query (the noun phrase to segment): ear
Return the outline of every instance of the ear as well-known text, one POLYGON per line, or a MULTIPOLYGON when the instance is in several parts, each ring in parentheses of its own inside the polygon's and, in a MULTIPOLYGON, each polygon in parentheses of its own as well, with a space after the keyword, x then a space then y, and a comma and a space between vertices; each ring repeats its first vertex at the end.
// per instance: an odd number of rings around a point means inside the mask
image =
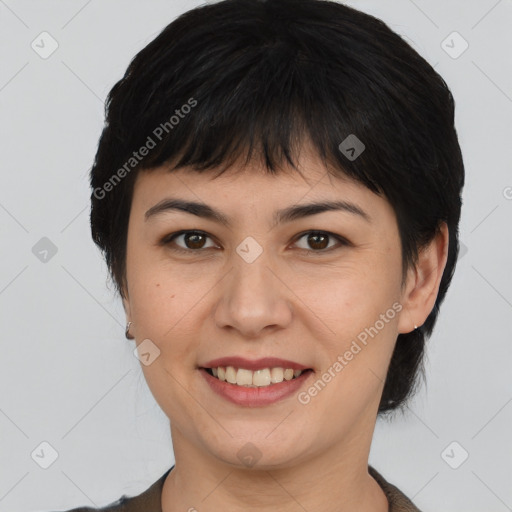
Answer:
POLYGON ((131 313, 130 304, 128 293, 125 288, 124 293, 125 297, 122 298, 122 302, 123 306, 126 316, 126 321, 128 322, 132 321, 131 317, 131 313))
POLYGON ((447 262, 449 239, 449 234, 447 224, 443 221, 440 226, 439 231, 431 242, 419 252, 417 266, 409 269, 401 300, 402 308, 398 324, 398 333, 407 333, 422 325, 434 307, 438 292, 441 279, 447 262))

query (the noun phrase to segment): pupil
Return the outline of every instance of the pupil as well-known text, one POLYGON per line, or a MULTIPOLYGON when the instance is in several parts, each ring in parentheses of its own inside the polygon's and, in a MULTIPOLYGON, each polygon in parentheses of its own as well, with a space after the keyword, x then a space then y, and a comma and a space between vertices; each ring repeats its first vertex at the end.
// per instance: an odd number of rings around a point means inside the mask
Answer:
POLYGON ((199 243, 196 246, 197 242, 197 238, 203 238, 204 243, 204 239, 203 235, 195 233, 191 233, 193 234, 187 234, 185 238, 186 240, 187 245, 192 245, 192 247, 188 247, 194 249, 201 248, 203 244, 199 243), (194 237, 196 237, 196 241, 193 240, 194 237), (192 242, 191 242, 191 238, 192 238, 192 242))
POLYGON ((314 242, 314 240, 312 244, 311 241, 317 238, 322 238, 324 242, 326 242, 328 238, 326 235, 320 234, 312 234, 308 237, 308 241, 313 248, 319 249, 323 249, 328 245, 320 242, 320 244, 314 242))

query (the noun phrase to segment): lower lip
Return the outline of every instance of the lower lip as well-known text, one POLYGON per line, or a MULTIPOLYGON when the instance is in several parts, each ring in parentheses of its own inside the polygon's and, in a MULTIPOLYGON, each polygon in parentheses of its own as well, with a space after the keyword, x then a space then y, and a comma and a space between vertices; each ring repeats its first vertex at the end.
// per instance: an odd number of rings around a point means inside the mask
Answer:
POLYGON ((295 393, 305 382, 314 371, 309 370, 302 373, 299 377, 279 383, 263 387, 245 387, 219 380, 211 375, 204 369, 200 368, 200 372, 213 391, 229 401, 238 405, 250 407, 259 407, 269 405, 285 398, 295 393))

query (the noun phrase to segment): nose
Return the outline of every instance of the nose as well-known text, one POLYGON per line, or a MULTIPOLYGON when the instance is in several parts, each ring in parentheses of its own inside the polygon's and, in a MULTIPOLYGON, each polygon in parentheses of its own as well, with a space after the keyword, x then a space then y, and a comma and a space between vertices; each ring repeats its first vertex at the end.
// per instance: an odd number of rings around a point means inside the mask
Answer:
POLYGON ((239 335, 245 338, 256 338, 266 331, 278 330, 289 326, 293 313, 290 298, 293 294, 276 269, 271 268, 263 255, 250 264, 243 260, 235 261, 234 267, 222 281, 224 283, 220 291, 220 298, 215 311, 215 322, 218 327, 224 329, 230 328, 238 331, 239 335))

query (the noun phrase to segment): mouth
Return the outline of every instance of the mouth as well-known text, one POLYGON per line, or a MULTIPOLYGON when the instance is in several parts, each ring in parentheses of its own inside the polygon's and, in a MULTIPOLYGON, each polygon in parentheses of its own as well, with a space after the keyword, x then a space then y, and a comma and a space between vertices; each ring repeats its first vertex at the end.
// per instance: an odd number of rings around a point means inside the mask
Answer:
POLYGON ((293 395, 308 382, 314 373, 313 369, 294 362, 276 358, 264 358, 257 360, 250 360, 239 357, 231 357, 213 360, 197 368, 210 388, 215 394, 239 406, 252 407, 262 407, 271 405, 293 395))
POLYGON ((233 366, 220 366, 211 368, 199 367, 204 370, 211 376, 223 382, 243 387, 252 388, 260 388, 272 386, 286 381, 290 381, 299 378, 302 374, 314 371, 311 369, 297 369, 280 367, 264 368, 256 370, 252 370, 244 368, 237 368, 233 366))

